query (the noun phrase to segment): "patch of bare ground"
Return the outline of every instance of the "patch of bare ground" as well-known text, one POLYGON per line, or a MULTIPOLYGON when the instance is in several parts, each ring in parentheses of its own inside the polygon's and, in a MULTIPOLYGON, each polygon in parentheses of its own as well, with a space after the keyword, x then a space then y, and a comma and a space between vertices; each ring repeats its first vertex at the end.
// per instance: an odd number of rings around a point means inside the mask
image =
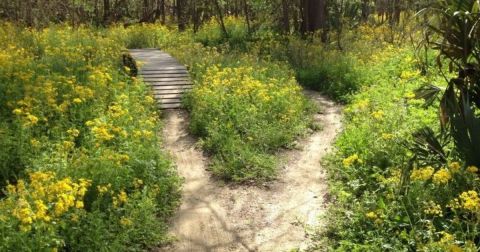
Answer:
POLYGON ((263 186, 249 186, 227 185, 213 178, 207 170, 207 159, 200 150, 195 147, 196 140, 188 133, 188 114, 184 111, 176 110, 166 111, 164 132, 165 146, 172 154, 176 162, 180 176, 184 177, 183 196, 181 207, 172 221, 171 232, 178 240, 169 247, 161 248, 160 251, 285 251, 295 248, 306 248, 309 240, 305 232, 305 225, 310 226, 322 225, 322 220, 318 218, 324 211, 327 198, 327 187, 325 171, 319 163, 329 150, 337 134, 341 128, 341 108, 318 93, 306 90, 306 95, 321 107, 321 113, 315 116, 315 120, 322 125, 322 130, 314 133, 299 142, 300 149, 286 151, 281 154, 286 161, 279 171, 278 179, 263 186))

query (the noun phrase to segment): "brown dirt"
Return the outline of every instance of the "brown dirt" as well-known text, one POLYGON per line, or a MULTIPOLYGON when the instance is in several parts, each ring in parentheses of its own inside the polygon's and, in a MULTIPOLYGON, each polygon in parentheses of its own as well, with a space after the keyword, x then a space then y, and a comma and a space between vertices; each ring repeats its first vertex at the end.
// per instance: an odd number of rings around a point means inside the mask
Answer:
POLYGON ((227 185, 212 178, 207 169, 207 159, 195 145, 197 141, 188 134, 188 114, 184 111, 173 110, 166 112, 164 135, 166 148, 171 152, 176 162, 180 176, 185 177, 182 204, 172 222, 171 233, 179 239, 171 246, 160 250, 165 251, 287 251, 294 248, 305 248, 308 244, 307 226, 317 226, 323 223, 318 217, 324 212, 327 199, 327 187, 325 179, 325 173, 320 164, 321 159, 325 156, 341 127, 341 108, 316 92, 309 91, 305 94, 322 107, 322 112, 314 117, 324 128, 299 142, 300 150, 288 150, 281 154, 286 163, 281 167, 277 181, 260 186, 227 185))

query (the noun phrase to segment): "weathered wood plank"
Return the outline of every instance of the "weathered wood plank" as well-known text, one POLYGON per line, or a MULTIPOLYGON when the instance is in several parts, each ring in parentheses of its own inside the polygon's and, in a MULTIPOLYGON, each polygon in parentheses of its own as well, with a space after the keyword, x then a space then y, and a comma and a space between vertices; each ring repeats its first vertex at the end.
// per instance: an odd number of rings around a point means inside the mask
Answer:
POLYGON ((159 107, 162 109, 174 109, 181 108, 182 106, 182 104, 180 103, 176 104, 159 104, 159 107))
POLYGON ((170 99, 161 99, 161 101, 158 101, 163 104, 168 104, 181 103, 181 99, 179 98, 174 98, 170 99))
POLYGON ((153 86, 151 87, 155 90, 185 90, 192 89, 192 86, 190 85, 172 85, 168 86, 153 86))
POLYGON ((179 99, 183 97, 183 92, 181 93, 165 94, 154 94, 154 96, 155 98, 160 100, 165 99, 179 99))
POLYGON ((148 73, 140 75, 144 78, 180 78, 189 78, 189 77, 188 73, 148 73))
POLYGON ((161 109, 173 109, 181 107, 181 101, 184 93, 192 89, 192 85, 187 68, 187 67, 179 63, 175 58, 164 52, 154 48, 148 48, 144 49, 129 49, 130 54, 134 59, 138 67, 138 77, 140 78, 151 86, 154 96, 158 103, 161 109))
POLYGON ((176 94, 180 94, 182 95, 188 91, 190 91, 190 89, 184 90, 186 89, 178 89, 180 90, 170 89, 163 90, 157 89, 159 90, 153 90, 153 94, 156 95, 167 95, 176 94))
POLYGON ((189 79, 187 78, 182 77, 176 78, 171 78, 151 77, 147 77, 143 76, 143 79, 144 81, 153 83, 156 82, 189 82, 189 79))
POLYGON ((193 85, 188 81, 155 81, 149 81, 148 83, 152 86, 158 86, 175 85, 193 85))

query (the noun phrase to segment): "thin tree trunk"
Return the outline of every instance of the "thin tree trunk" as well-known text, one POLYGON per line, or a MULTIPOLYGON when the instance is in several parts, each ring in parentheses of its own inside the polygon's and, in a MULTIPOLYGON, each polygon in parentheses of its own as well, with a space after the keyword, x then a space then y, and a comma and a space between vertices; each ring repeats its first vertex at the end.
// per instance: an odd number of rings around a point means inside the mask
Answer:
POLYGON ((218 0, 213 0, 214 3, 219 17, 219 21, 221 26, 222 31, 225 37, 228 37, 228 33, 225 26, 223 14, 219 3, 218 0))
POLYGON ((370 0, 362 0, 362 7, 361 18, 362 22, 367 22, 370 14, 370 8, 369 4, 370 0))
POLYGON ((250 35, 251 32, 251 28, 249 14, 249 8, 247 2, 247 0, 243 0, 243 4, 244 10, 245 19, 247 26, 247 30, 250 35))
POLYGON ((282 22, 283 29, 285 33, 285 34, 289 34, 290 32, 289 7, 289 5, 288 0, 282 0, 282 11, 283 9, 282 22))
POLYGON ((166 15, 165 0, 161 0, 161 22, 164 26, 165 25, 166 19, 166 15))
POLYGON ((309 28, 309 23, 308 8, 309 10, 308 0, 300 0, 300 4, 301 22, 301 33, 303 34, 305 34, 309 31, 308 26, 309 28))

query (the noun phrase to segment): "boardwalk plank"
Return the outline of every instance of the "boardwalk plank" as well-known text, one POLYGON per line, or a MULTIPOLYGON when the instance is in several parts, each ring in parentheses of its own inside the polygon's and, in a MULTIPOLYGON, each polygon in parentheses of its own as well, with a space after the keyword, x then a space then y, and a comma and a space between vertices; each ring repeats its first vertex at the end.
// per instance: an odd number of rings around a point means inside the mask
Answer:
POLYGON ((181 108, 181 103, 177 103, 179 104, 159 104, 159 107, 162 109, 174 109, 181 108))
POLYGON ((175 58, 164 52, 154 48, 148 48, 144 49, 129 49, 130 54, 135 60, 138 67, 138 77, 142 79, 151 86, 155 98, 159 104, 159 108, 164 109, 175 109, 181 107, 181 100, 184 93, 192 89, 192 84, 190 80, 187 67, 179 63, 175 58))

